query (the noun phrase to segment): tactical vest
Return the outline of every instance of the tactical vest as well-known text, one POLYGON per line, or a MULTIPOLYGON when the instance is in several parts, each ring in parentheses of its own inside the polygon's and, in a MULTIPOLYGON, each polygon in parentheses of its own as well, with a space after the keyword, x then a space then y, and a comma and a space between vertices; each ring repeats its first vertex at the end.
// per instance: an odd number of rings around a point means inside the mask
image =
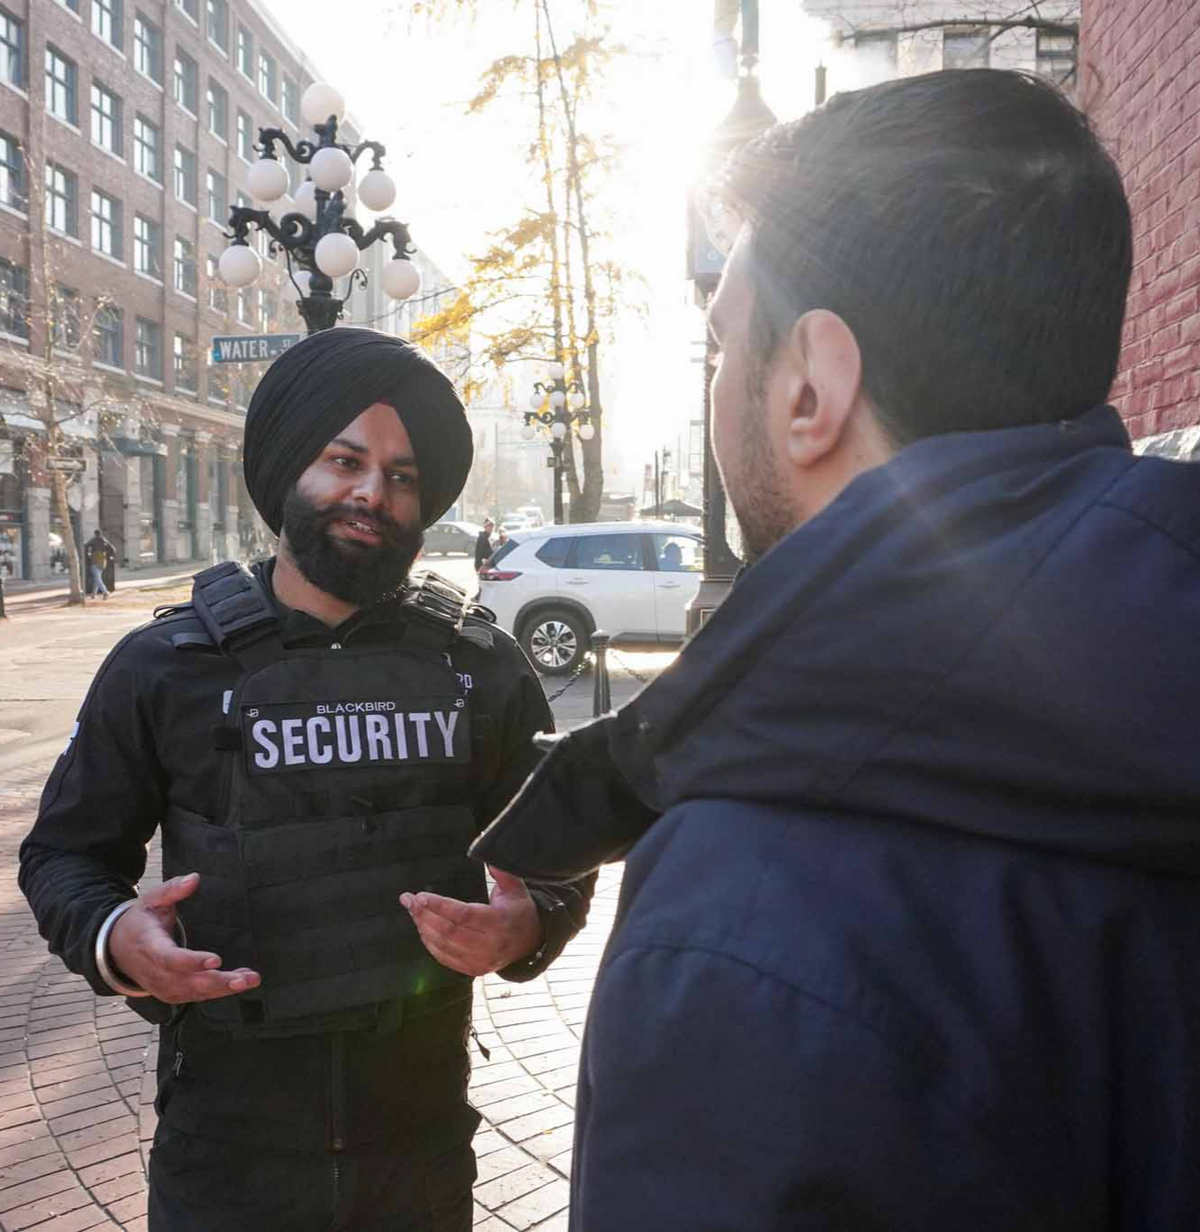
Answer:
POLYGON ((405 628, 400 640, 382 647, 285 649, 279 637, 279 621, 258 580, 243 566, 229 561, 195 575, 192 602, 211 639, 242 668, 214 737, 227 756, 217 817, 212 821, 173 804, 163 824, 163 877, 200 872, 200 889, 179 908, 190 948, 218 952, 225 970, 245 966, 261 973, 262 984, 251 992, 196 1004, 195 1011, 237 1036, 290 1035, 373 1024, 384 1003, 433 1004, 469 984, 469 978, 439 965, 428 953, 398 895, 424 889, 466 901, 487 901, 484 868, 464 854, 477 830, 471 806, 470 703, 450 658, 468 605, 465 594, 438 579, 405 597, 405 628))

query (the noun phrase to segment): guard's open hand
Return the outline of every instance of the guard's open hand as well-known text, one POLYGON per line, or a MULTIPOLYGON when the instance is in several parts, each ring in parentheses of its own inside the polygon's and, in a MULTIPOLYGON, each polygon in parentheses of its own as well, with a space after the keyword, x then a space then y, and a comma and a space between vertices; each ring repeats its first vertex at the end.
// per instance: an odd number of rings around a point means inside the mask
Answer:
POLYGON ((468 975, 477 976, 498 970, 535 952, 542 943, 542 928, 535 904, 521 879, 493 867, 491 873, 495 882, 488 904, 469 903, 425 891, 400 895, 400 902, 409 912, 429 953, 444 966, 468 975))
POLYGON ((259 974, 246 968, 229 971, 219 970, 222 961, 217 954, 181 948, 174 939, 176 904, 192 895, 200 885, 200 874, 191 873, 170 880, 140 896, 136 903, 117 920, 108 939, 108 953, 111 962, 124 977, 165 1003, 174 1004, 210 1000, 243 992, 260 984, 259 974))

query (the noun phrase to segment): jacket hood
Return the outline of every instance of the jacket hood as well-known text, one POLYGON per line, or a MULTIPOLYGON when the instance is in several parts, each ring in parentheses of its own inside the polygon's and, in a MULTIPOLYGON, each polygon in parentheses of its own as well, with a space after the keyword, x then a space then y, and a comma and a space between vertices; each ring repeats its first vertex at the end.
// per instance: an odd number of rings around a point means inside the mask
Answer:
POLYGON ((758 560, 671 668, 622 710, 565 738, 476 847, 481 857, 527 875, 576 875, 588 864, 619 856, 659 814, 688 799, 725 798, 913 821, 1160 871, 1200 875, 1200 772, 1194 750, 1200 657, 1200 467, 1135 457, 1117 412, 1101 408, 1060 424, 929 438, 854 481, 829 507, 758 560))

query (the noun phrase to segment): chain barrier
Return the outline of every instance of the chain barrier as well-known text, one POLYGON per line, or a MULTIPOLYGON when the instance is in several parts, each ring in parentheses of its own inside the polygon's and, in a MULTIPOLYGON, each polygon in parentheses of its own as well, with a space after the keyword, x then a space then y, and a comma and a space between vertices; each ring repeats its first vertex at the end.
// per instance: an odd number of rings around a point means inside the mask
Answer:
POLYGON ((582 675, 589 663, 589 656, 585 654, 564 684, 553 694, 546 698, 547 703, 551 704, 560 698, 582 675))
POLYGON ((637 681, 643 685, 649 683, 649 678, 643 675, 630 665, 626 659, 621 655, 610 645, 608 651, 609 655, 616 659, 618 665, 626 672, 634 677, 637 681))

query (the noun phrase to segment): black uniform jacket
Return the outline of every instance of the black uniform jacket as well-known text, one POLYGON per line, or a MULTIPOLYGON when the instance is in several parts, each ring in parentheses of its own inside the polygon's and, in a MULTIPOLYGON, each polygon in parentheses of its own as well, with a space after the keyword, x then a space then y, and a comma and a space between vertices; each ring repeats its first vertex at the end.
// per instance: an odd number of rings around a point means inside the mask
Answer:
MULTIPOLYGON (((50 948, 101 995, 113 995, 95 968, 93 944, 108 912, 132 894, 146 867, 146 849, 171 802, 215 820, 223 754, 214 748, 213 727, 221 723, 223 698, 239 676, 238 663, 210 648, 176 650, 172 635, 204 631, 191 608, 184 608, 129 633, 110 654, 92 684, 70 741, 46 784, 35 826, 20 849, 20 882, 50 948)), ((130 1003, 142 1014, 170 1019, 160 1029, 160 1108, 168 1123, 186 1131, 243 1143, 302 1150, 373 1150, 411 1138, 429 1146, 468 1138, 479 1118, 466 1104, 470 996, 456 998, 435 1013, 403 1021, 403 1006, 384 1016, 373 1030, 265 1040, 231 1040, 204 1025, 198 1016, 145 999, 130 1003)), ((493 626, 478 622, 491 636, 491 647, 464 638, 455 646, 454 662, 471 699, 473 728, 478 734, 470 767, 478 825, 482 829, 512 797, 540 758, 531 736, 552 729, 553 720, 536 675, 513 640, 493 626)), ((305 613, 280 607, 282 639, 287 647, 376 646, 399 640, 404 620, 397 603, 381 603, 332 629, 305 613)), ((543 924, 545 944, 536 956, 501 973, 514 980, 533 978, 553 960, 585 921, 593 882, 530 885, 543 924)), ((255 568, 269 592, 273 561, 255 568)))

